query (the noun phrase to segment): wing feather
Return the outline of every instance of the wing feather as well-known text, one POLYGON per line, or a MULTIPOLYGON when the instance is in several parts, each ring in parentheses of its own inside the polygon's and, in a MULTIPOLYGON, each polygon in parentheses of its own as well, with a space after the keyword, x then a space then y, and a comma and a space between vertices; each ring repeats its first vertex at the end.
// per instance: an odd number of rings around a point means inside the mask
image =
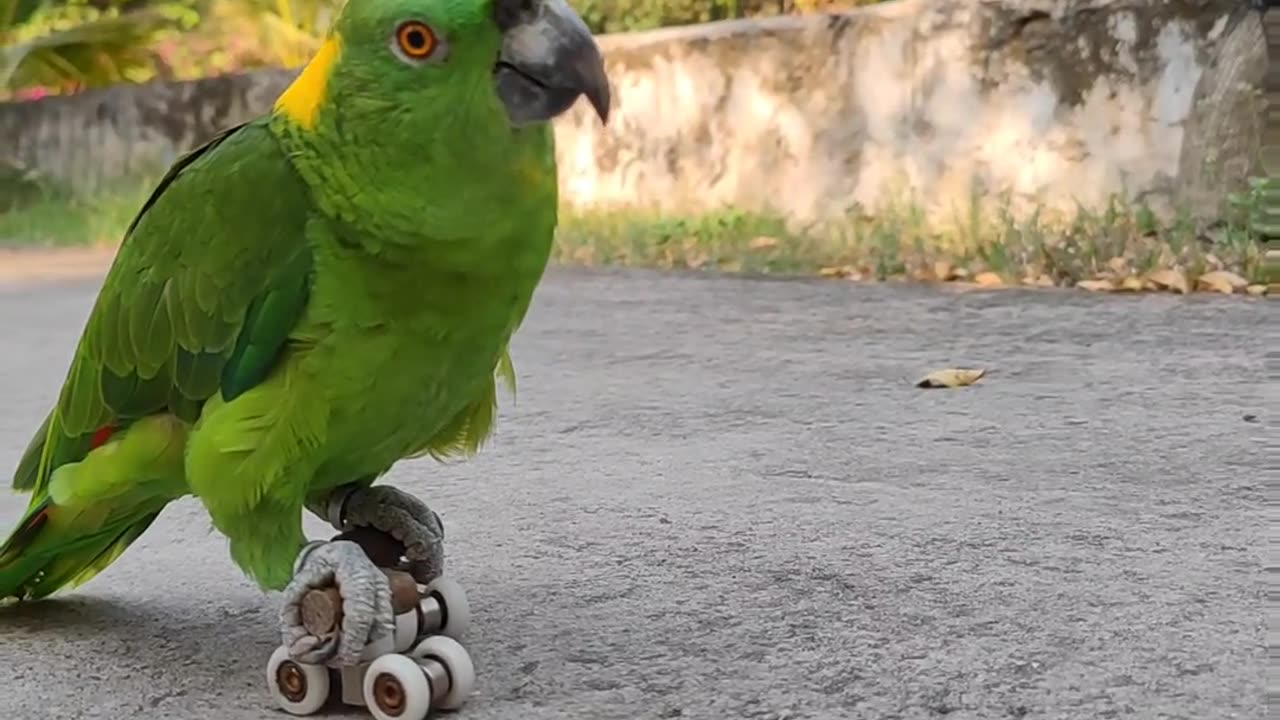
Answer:
POLYGON ((270 371, 305 308, 310 290, 311 256, 305 230, 312 211, 310 195, 261 120, 229 128, 175 162, 131 222, 86 325, 57 402, 18 465, 13 484, 17 490, 32 490, 38 503, 55 468, 87 454, 94 433, 105 426, 119 427, 149 414, 165 411, 194 422, 203 403, 221 389, 237 394, 261 381, 270 371))

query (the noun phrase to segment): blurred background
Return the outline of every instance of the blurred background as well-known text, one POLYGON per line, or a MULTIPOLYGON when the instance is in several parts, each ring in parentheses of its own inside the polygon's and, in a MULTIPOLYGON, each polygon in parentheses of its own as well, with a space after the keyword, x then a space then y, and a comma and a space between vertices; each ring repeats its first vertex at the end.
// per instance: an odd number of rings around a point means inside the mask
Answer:
MULTIPOLYGON (((1280 88, 1280 64, 1269 58, 1267 37, 1278 20, 1239 0, 893 0, 569 0, 601 39, 615 88, 613 120, 604 128, 579 107, 556 122, 563 208, 556 262, 819 275, 857 280, 911 280, 1123 291, 1214 291, 1266 294, 1279 266, 1262 241, 1280 235, 1280 139, 1263 126, 1268 87, 1280 88), (644 38, 644 30, 685 25, 676 37, 644 38), (725 32, 719 22, 751 18, 725 32)), ((319 45, 339 0, 0 0, 0 247, 113 246, 160 174, 181 154, 228 126, 265 112, 319 45)))
MULTIPOLYGON (((340 3, 335 0, 0 0, 0 46, 5 47, 0 66, 0 98, 31 98, 129 81, 142 82, 153 79, 181 80, 264 67, 296 67, 303 64, 316 47, 340 3)), ((879 0, 571 0, 595 32, 622 32, 727 19, 842 9, 875 3, 879 0)))

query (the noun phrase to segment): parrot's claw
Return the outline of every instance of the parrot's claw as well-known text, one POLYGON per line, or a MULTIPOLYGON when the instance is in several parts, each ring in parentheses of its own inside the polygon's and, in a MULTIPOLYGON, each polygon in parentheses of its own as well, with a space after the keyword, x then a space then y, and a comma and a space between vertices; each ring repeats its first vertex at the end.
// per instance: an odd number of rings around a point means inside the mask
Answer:
POLYGON ((349 530, 356 527, 370 527, 390 535, 404 545, 404 557, 409 561, 406 569, 417 582, 425 585, 442 575, 444 567, 444 530, 440 517, 417 497, 389 485, 356 486, 333 495, 329 503, 328 520, 338 530, 349 530))
POLYGON ((284 591, 284 603, 280 615, 284 645, 293 659, 303 663, 336 667, 352 666, 360 662, 367 646, 382 645, 394 636, 395 629, 390 586, 386 575, 370 561, 360 546, 350 541, 319 542, 308 543, 299 554, 292 580, 284 591), (327 637, 313 637, 302 624, 302 597, 312 590, 336 585, 342 597, 341 625, 338 631, 327 637))

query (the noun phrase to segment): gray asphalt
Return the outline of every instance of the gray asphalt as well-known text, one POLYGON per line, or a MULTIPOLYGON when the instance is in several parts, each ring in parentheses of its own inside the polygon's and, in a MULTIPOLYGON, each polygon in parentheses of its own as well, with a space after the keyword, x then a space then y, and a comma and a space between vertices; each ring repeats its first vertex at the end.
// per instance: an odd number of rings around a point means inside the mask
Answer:
MULTIPOLYGON (((767 718, 1263 718, 1266 705, 1265 527, 1263 437, 1271 424, 1265 351, 1276 348, 1271 301, 1199 296, 1104 297, 1064 292, 962 293, 939 289, 628 273, 553 271, 515 348, 521 394, 504 408, 497 440, 474 462, 441 466, 427 459, 402 466, 387 480, 422 496, 445 518, 449 573, 467 588, 476 617, 466 643, 479 670, 478 693, 456 717, 465 720, 767 718), (959 391, 917 391, 911 382, 931 369, 957 365, 988 367, 992 373, 977 386, 959 391)), ((0 718, 280 718, 264 688, 263 666, 276 641, 276 595, 263 595, 238 573, 196 502, 178 503, 106 573, 57 601, 0 611, 0 718)), ((11 468, 54 395, 99 281, 0 289, 0 466, 11 468)), ((10 528, 25 500, 0 493, 0 527, 10 528)))

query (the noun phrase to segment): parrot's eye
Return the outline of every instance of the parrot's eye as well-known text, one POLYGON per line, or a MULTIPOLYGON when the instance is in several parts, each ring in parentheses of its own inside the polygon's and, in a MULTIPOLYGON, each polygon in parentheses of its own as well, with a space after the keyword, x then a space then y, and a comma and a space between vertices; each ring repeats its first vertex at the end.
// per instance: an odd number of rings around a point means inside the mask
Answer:
POLYGON ((396 29, 393 42, 393 46, 404 59, 416 62, 430 59, 437 51, 441 44, 436 34, 431 27, 421 21, 412 20, 401 23, 396 29))

